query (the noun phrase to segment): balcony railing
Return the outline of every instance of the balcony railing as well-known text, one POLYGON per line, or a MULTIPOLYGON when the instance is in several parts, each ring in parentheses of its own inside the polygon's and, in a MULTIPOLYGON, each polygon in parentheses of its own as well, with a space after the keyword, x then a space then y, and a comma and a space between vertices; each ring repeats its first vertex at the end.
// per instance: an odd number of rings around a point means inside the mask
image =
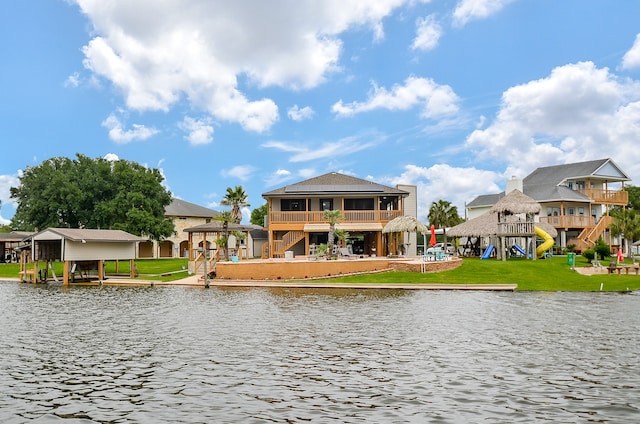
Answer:
POLYGON ((610 190, 590 188, 588 189, 582 189, 576 190, 580 193, 590 198, 596 202, 596 203, 603 204, 619 205, 623 206, 628 204, 628 192, 625 190, 610 190))
POLYGON ((498 225, 497 235, 505 235, 534 234, 534 222, 500 222, 498 225))
POLYGON ((586 228, 595 226, 595 219, 591 216, 569 215, 560 215, 558 216, 543 216, 539 218, 540 222, 545 222, 557 228, 586 228))
MULTIPOLYGON (((270 212, 269 217, 269 222, 274 224, 291 223, 323 223, 328 222, 324 218, 324 212, 320 211, 296 211, 294 212, 270 212)), ((385 223, 397 217, 402 215, 402 211, 394 210, 359 210, 355 211, 341 211, 344 219, 340 222, 378 222, 385 223)))

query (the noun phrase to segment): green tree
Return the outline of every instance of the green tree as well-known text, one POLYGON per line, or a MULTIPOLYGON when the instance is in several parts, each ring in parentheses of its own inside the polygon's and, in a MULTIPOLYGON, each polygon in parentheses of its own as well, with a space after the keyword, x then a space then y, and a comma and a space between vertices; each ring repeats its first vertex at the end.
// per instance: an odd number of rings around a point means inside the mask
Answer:
POLYGON ((442 228, 443 232, 445 247, 447 242, 446 228, 461 224, 464 220, 459 216, 457 207, 451 204, 451 202, 444 200, 439 200, 436 202, 432 202, 427 218, 430 225, 433 225, 437 228, 442 228))
POLYGON ((251 212, 250 222, 255 225, 258 225, 262 227, 264 226, 264 219, 268 214, 268 204, 266 203, 261 206, 255 209, 251 212))
POLYGON ((625 187, 625 188, 628 193, 629 200, 628 207, 636 211, 640 211, 640 187, 631 185, 630 185, 625 187))
POLYGON ((228 243, 230 231, 229 230, 229 223, 235 221, 233 215, 231 211, 224 211, 217 214, 213 219, 222 223, 222 232, 223 234, 216 243, 219 250, 220 248, 220 244, 222 244, 224 253, 225 260, 229 260, 229 254, 228 243))
MULTIPOLYGON (((610 214, 613 219, 610 228, 612 235, 617 236, 623 236, 626 242, 632 243, 640 238, 640 212, 635 210, 616 208, 611 210, 610 214)), ((628 257, 634 258, 630 251, 628 243, 624 249, 625 252, 628 257)))
POLYGON ((20 179, 20 186, 10 188, 11 196, 18 204, 11 226, 18 230, 30 231, 53 227, 119 229, 135 234, 159 240, 174 233, 173 222, 165 217, 165 208, 171 201, 171 194, 162 184, 164 178, 157 169, 149 169, 137 163, 123 160, 111 161, 101 158, 92 159, 78 153, 75 159, 60 157, 51 158, 34 167, 27 167, 20 179))
POLYGON ((247 202, 248 196, 242 186, 236 186, 233 190, 230 186, 226 189, 226 193, 224 197, 220 203, 226 206, 231 206, 232 222, 238 224, 242 221, 242 214, 241 207, 248 207, 251 205, 247 202))
POLYGON ((333 248, 335 236, 335 225, 343 219, 343 216, 340 210, 325 210, 323 214, 323 218, 329 223, 329 228, 327 248, 327 256, 333 256, 333 248))

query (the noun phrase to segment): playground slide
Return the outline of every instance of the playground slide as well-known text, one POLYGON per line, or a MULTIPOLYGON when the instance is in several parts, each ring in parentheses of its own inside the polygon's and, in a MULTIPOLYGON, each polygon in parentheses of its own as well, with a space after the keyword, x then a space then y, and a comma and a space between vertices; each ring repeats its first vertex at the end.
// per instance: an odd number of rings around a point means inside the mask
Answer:
POLYGON ((492 245, 488 245, 483 254, 481 257, 481 259, 485 260, 490 258, 493 251, 494 251, 495 247, 492 245))
POLYGON ((527 254, 523 248, 517 244, 515 244, 511 247, 514 249, 521 255, 523 256, 527 256, 527 254))
POLYGON ((543 257, 545 252, 551 248, 554 244, 554 239, 545 231, 539 227, 535 225, 535 233, 537 237, 543 239, 543 243, 536 248, 536 253, 538 258, 543 257))

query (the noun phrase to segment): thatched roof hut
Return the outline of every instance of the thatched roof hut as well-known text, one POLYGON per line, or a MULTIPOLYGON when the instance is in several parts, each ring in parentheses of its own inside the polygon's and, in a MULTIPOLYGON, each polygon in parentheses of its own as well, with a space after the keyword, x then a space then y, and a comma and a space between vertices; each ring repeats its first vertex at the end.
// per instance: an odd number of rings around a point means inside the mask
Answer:
POLYGON ((422 223, 416 218, 412 216, 398 216, 387 223, 382 230, 382 233, 410 232, 416 232, 425 233, 429 231, 429 229, 426 225, 422 223))
POLYGON ((532 215, 540 212, 541 208, 540 204, 532 198, 528 196, 516 189, 514 189, 496 203, 490 210, 489 212, 507 215, 523 213, 532 215))
MULTIPOLYGON (((498 214, 489 211, 480 216, 453 227, 447 231, 447 235, 454 237, 476 237, 493 236, 497 234, 498 222, 498 214)), ((547 232, 550 236, 555 238, 558 234, 556 229, 548 223, 544 222, 539 222, 534 224, 547 232)), ((506 220, 515 222, 518 221, 517 217, 511 216, 506 220)))

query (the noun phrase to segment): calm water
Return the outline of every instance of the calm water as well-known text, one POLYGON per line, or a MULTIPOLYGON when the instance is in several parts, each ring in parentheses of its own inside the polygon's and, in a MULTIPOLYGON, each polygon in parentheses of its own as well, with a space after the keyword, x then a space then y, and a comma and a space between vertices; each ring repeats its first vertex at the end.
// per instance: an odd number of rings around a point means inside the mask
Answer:
POLYGON ((4 282, 0 286, 0 423, 67 423, 226 422, 415 422, 457 423, 462 422, 637 422, 640 418, 640 293, 613 294, 421 292, 284 289, 237 289, 72 287, 68 289, 4 282))

